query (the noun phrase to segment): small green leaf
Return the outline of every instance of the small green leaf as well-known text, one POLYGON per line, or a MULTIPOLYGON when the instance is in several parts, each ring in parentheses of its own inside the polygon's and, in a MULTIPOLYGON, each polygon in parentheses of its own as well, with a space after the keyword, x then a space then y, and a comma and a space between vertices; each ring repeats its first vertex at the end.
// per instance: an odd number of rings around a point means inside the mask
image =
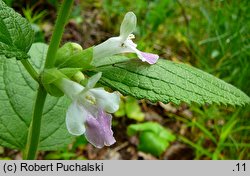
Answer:
POLYGON ((144 132, 146 131, 151 132, 156 134, 160 137, 168 141, 173 141, 175 140, 175 136, 169 131, 159 124, 154 122, 144 122, 146 123, 138 124, 134 124, 129 126, 127 130, 128 135, 134 135, 140 132, 144 132))
POLYGON ((34 33, 30 25, 27 20, 17 13, 11 8, 6 5, 2 0, 0 0, 0 55, 4 55, 7 58, 11 58, 15 57, 17 59, 25 59, 29 57, 28 54, 27 54, 33 41, 34 35, 34 33))
POLYGON ((93 57, 93 47, 83 50, 80 47, 80 45, 73 43, 67 43, 64 45, 57 51, 56 60, 55 66, 60 69, 61 68, 81 68, 81 70, 86 70, 94 67, 90 65, 93 57))
MULTIPOLYGON (((11 148, 21 149, 22 150, 25 148, 29 126, 30 125, 33 108, 33 104, 36 96, 36 92, 38 85, 30 76, 19 61, 10 59, 4 59, 4 56, 0 56, 0 122, 0 145, 11 148)), ((43 112, 41 131, 39 147, 40 150, 55 150, 59 148, 64 147, 71 142, 71 137, 66 128, 65 121, 66 111, 70 101, 65 97, 57 98, 48 95, 43 112)), ((31 58, 30 62, 38 72, 41 72, 44 64, 48 46, 46 44, 38 43, 34 43, 29 52, 31 58)))
POLYGON ((126 115, 125 107, 125 103, 124 100, 121 100, 119 105, 119 109, 113 114, 117 117, 121 117, 126 115))
POLYGON ((138 103, 137 99, 134 98, 130 96, 129 95, 126 99, 125 106, 126 113, 128 118, 135 119, 133 120, 139 121, 143 121, 144 119, 144 115, 145 117, 144 113, 142 113, 141 109, 138 103))
POLYGON ((51 95, 58 97, 63 96, 63 92, 56 87, 53 83, 58 80, 64 77, 68 77, 70 78, 80 71, 91 68, 90 64, 92 60, 92 48, 89 48, 85 50, 82 50, 81 46, 75 43, 67 43, 61 47, 58 51, 56 57, 56 62, 55 64, 56 68, 49 69, 45 69, 41 75, 41 79, 44 86, 47 92, 51 95))
POLYGON ((117 117, 126 116, 131 119, 133 119, 137 121, 143 121, 145 116, 145 115, 141 110, 141 108, 138 103, 138 100, 133 97, 129 96, 128 97, 122 98, 120 102, 119 109, 119 110, 115 112, 115 116, 117 117))
POLYGON ((169 142, 163 139, 156 134, 149 132, 144 132, 139 135, 139 139, 140 143, 139 142, 138 148, 139 150, 145 152, 150 153, 156 156, 160 156, 168 147, 169 146, 169 142))
POLYGON ((156 156, 158 156, 162 154, 167 148, 169 146, 169 142, 173 142, 176 138, 172 133, 159 124, 154 122, 146 122, 146 123, 130 125, 127 130, 128 135, 130 136, 134 135, 139 134, 139 142, 138 149, 142 151, 150 153, 156 156))
POLYGON ((61 73, 62 73, 68 77, 69 78, 73 77, 76 73, 82 70, 81 68, 61 68, 63 69, 59 69, 61 73))
POLYGON ((42 74, 41 77, 42 83, 44 87, 49 94, 53 96, 59 97, 64 95, 64 93, 53 84, 56 81, 62 79, 60 78, 65 78, 67 77, 58 70, 59 69, 53 68, 51 69, 45 69, 42 74))
POLYGON ((172 102, 176 104, 183 102, 189 103, 194 102, 201 104, 214 102, 220 104, 220 103, 234 105, 242 105, 250 103, 250 98, 245 93, 233 86, 207 73, 188 65, 173 62, 161 59, 159 59, 157 63, 153 65, 149 65, 138 60, 129 60, 124 57, 117 57, 104 58, 94 66, 97 66, 97 72, 102 72, 101 83, 115 90, 119 90, 122 94, 134 96, 138 99, 147 99, 153 102, 161 101, 165 103, 172 102))

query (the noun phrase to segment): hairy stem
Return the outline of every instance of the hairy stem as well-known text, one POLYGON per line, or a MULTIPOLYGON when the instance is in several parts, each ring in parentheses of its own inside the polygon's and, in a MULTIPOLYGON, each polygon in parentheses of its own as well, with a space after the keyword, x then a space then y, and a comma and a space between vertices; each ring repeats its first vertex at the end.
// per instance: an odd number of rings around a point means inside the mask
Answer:
POLYGON ((67 21, 74 1, 72 0, 64 0, 59 11, 58 17, 55 26, 55 28, 52 35, 51 41, 49 46, 46 60, 45 64, 45 68, 50 68, 54 67, 56 52, 59 47, 59 46, 64 29, 65 25, 67 21))
POLYGON ((34 107, 33 113, 32 115, 32 119, 29 131, 25 154, 24 159, 32 160, 35 159, 39 141, 41 125, 41 122, 43 109, 45 102, 47 93, 44 88, 40 85, 37 94, 36 101, 34 107))
POLYGON ((39 76, 35 69, 33 67, 27 59, 22 59, 21 62, 25 68, 31 76, 32 78, 38 82, 38 78, 39 76))

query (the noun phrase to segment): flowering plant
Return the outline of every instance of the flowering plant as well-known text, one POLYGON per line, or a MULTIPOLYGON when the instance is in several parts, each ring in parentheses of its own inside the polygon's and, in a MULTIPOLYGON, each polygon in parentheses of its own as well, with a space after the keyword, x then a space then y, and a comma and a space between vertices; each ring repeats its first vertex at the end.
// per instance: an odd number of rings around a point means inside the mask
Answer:
POLYGON ((49 45, 42 43, 33 43, 34 32, 29 22, 0 0, 0 75, 0 93, 1 97, 0 112, 0 144, 3 146, 23 150, 23 159, 35 159, 37 150, 52 150, 65 146, 71 142, 72 136, 84 135, 90 143, 99 148, 115 144, 112 128, 112 114, 119 109, 120 95, 129 95, 139 99, 146 99, 152 102, 160 101, 164 103, 172 102, 176 104, 183 102, 189 103, 194 102, 199 104, 210 103, 237 105, 243 105, 250 102, 249 97, 243 92, 229 84, 209 74, 190 66, 161 59, 158 55, 137 50, 137 45, 131 40, 135 38, 133 33, 136 28, 136 15, 132 12, 127 12, 121 24, 119 36, 109 38, 101 44, 85 49, 76 43, 69 42, 59 47, 65 26, 74 0, 64 0, 61 5, 53 34, 49 45), (125 53, 135 53, 137 59, 130 59, 120 54, 125 53), (35 96, 35 103, 32 102, 35 96))

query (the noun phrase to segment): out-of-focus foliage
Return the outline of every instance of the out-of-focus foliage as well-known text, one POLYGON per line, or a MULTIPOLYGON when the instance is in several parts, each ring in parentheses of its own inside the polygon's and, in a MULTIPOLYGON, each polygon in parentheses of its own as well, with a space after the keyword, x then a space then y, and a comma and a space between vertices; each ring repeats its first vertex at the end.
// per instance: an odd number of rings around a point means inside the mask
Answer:
POLYGON ((9 6, 11 6, 14 0, 2 0, 9 6))
POLYGON ((116 113, 115 111, 115 116, 118 117, 127 116, 129 118, 133 119, 137 121, 143 121, 145 116, 143 112, 142 113, 141 108, 138 103, 138 100, 132 97, 128 96, 129 97, 124 98, 121 100, 119 109, 116 113))
POLYGON ((163 127, 157 123, 151 122, 147 122, 145 123, 139 124, 135 124, 128 126, 127 131, 128 135, 130 136, 134 135, 139 134, 139 140, 138 149, 142 151, 150 153, 156 156, 160 156, 166 149, 169 145, 169 143, 174 141, 177 138, 168 130, 167 130, 163 127))
POLYGON ((31 6, 33 7, 26 6, 28 7, 22 8, 22 10, 23 14, 26 19, 31 23, 32 28, 35 33, 35 38, 34 42, 45 42, 44 38, 44 34, 41 27, 43 21, 46 16, 48 15, 46 10, 38 11, 40 12, 35 12, 34 7, 35 9, 35 5, 31 6))

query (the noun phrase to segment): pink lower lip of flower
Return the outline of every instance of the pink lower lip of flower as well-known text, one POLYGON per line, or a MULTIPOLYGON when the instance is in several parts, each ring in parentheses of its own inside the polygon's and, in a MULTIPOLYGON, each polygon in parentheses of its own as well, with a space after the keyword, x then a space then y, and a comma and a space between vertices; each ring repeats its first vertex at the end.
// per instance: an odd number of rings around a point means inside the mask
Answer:
POLYGON ((86 126, 85 124, 86 129, 85 136, 88 141, 93 145, 98 148, 101 148, 105 146, 109 146, 115 143, 116 141, 113 136, 113 132, 111 128, 111 126, 112 116, 104 111, 99 109, 97 117, 92 117, 94 116, 90 115, 87 117, 86 126))
POLYGON ((155 64, 159 58, 159 56, 155 54, 143 52, 140 52, 141 55, 145 60, 147 62, 150 64, 155 64))

